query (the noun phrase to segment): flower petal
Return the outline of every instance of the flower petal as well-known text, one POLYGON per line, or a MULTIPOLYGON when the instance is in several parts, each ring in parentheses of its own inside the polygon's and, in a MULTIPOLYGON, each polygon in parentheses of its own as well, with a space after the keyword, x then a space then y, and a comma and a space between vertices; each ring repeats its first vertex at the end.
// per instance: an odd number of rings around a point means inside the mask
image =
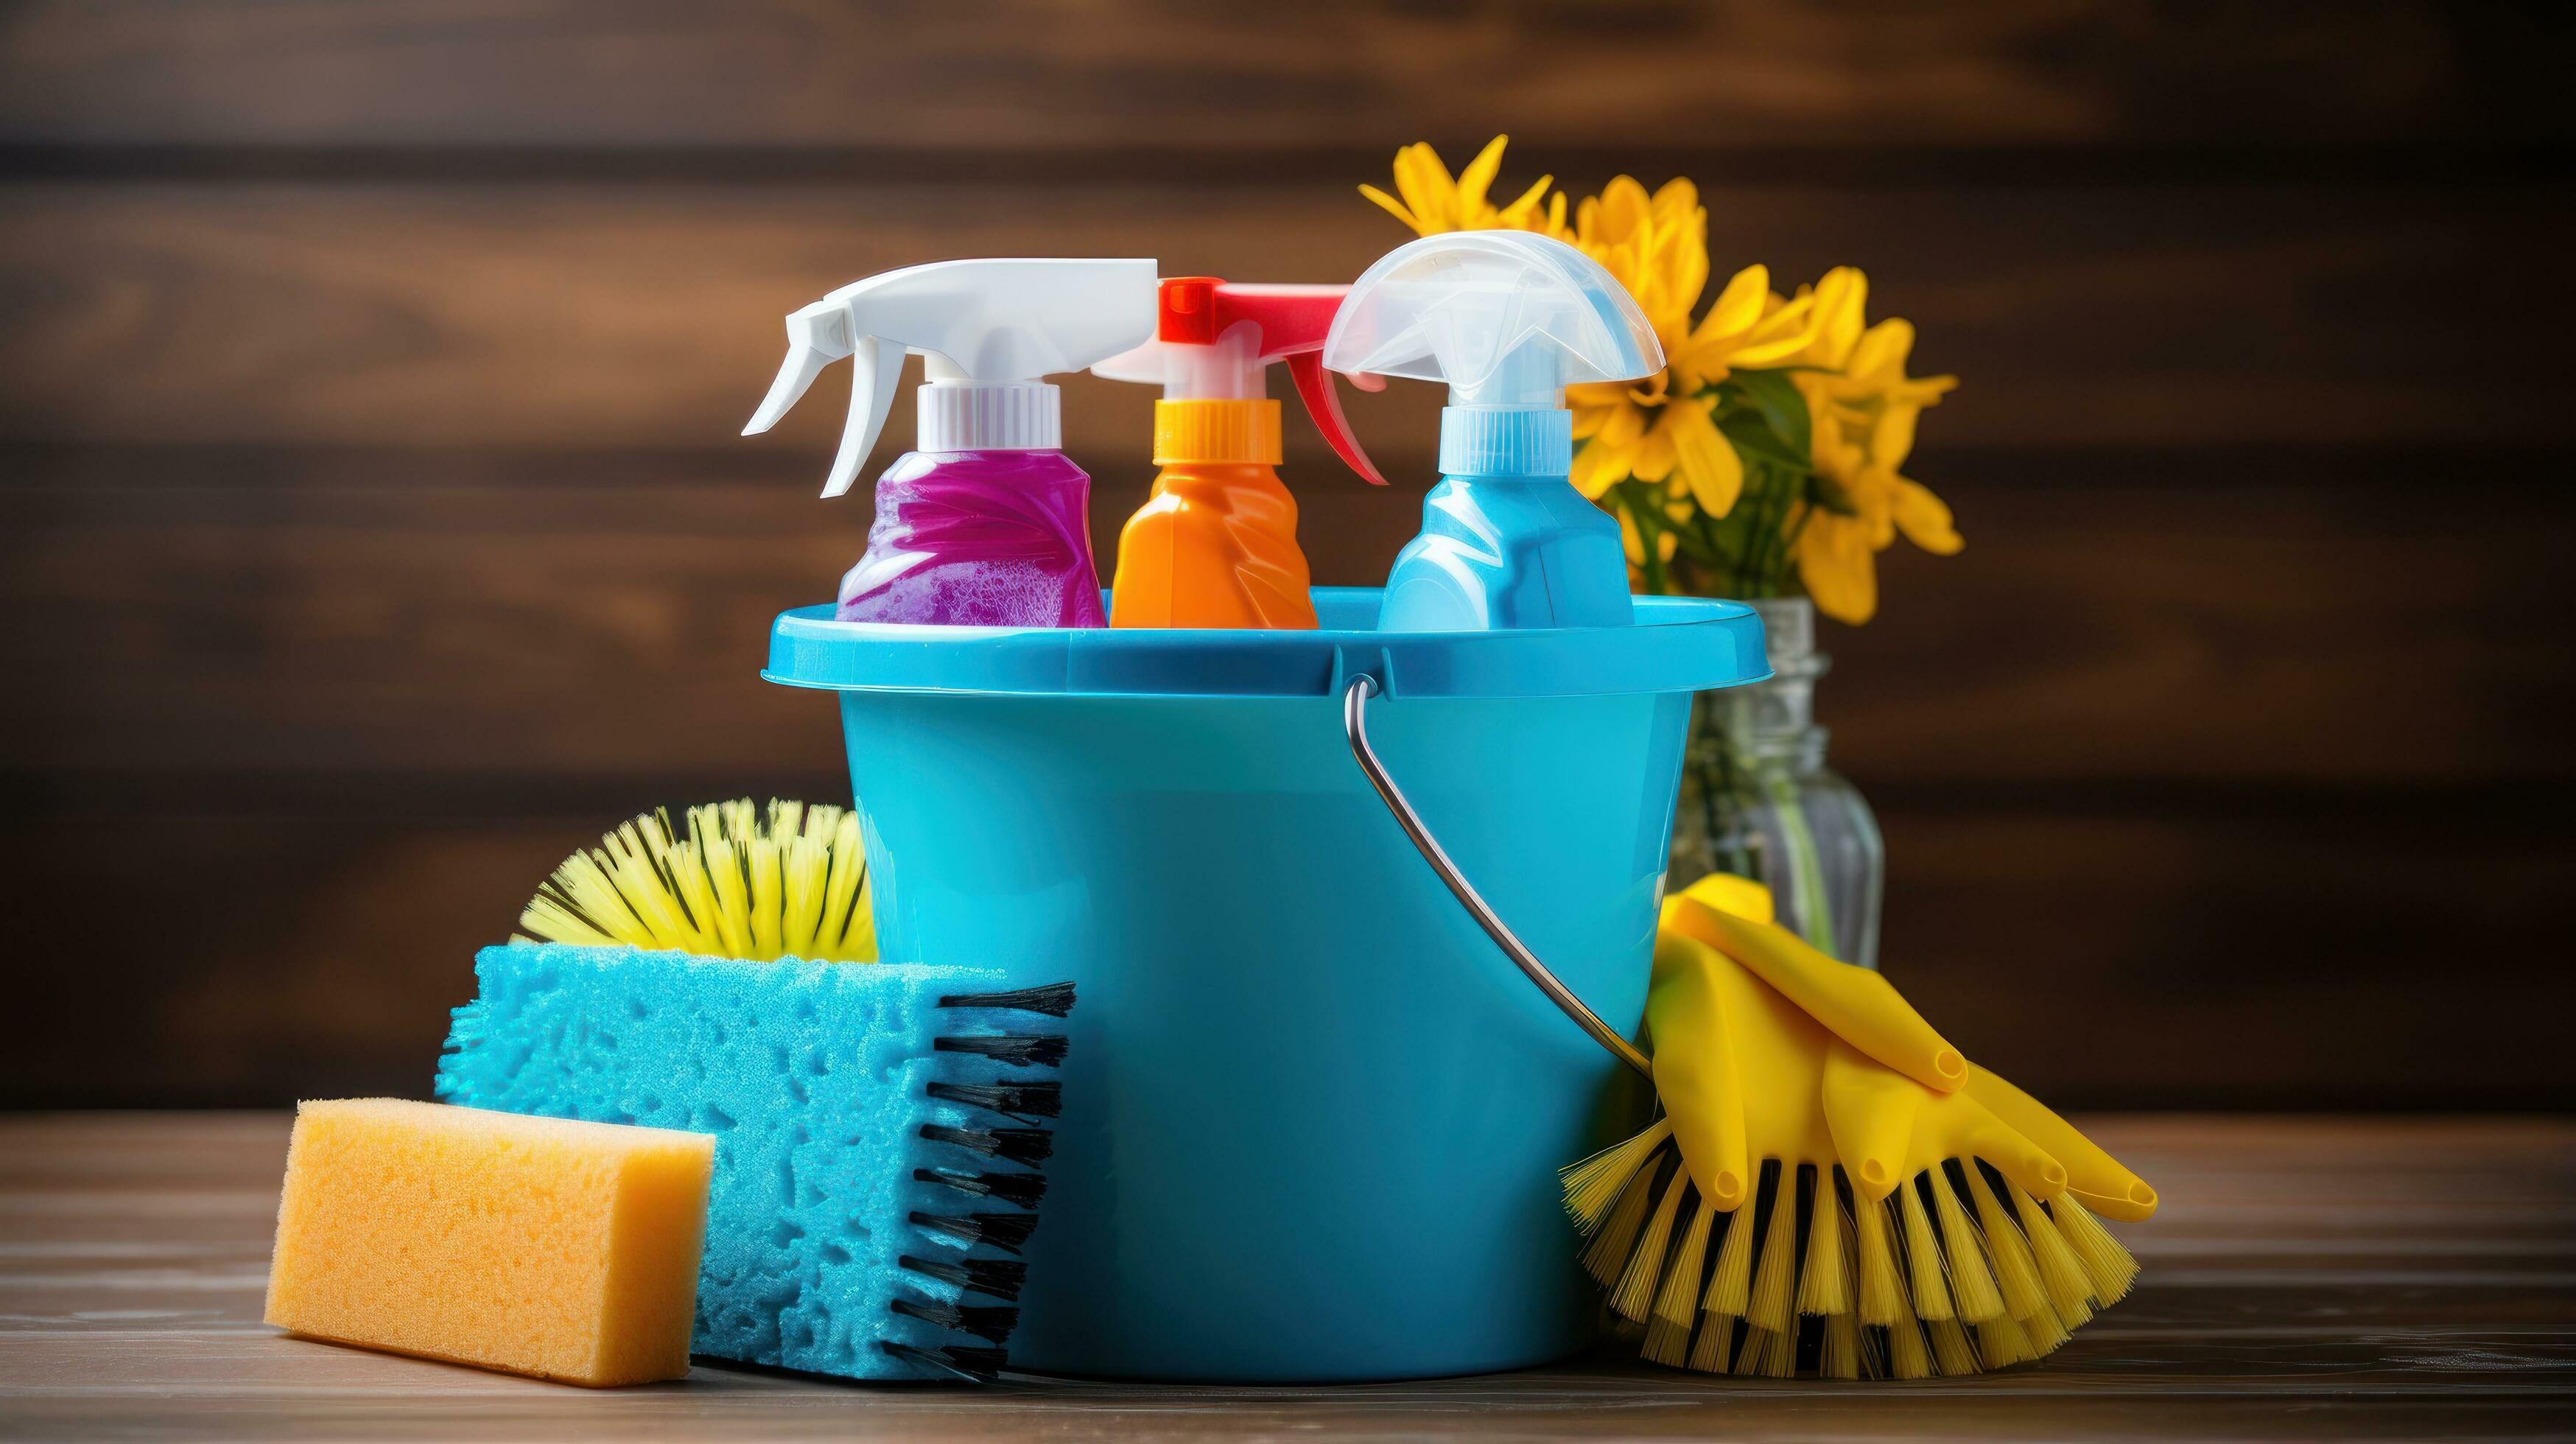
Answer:
POLYGON ((1393 171, 1399 194, 1413 214, 1428 228, 1425 233, 1453 228, 1455 188, 1445 165, 1428 143, 1417 143, 1399 151, 1393 171))
POLYGON ((1710 419, 1708 408, 1693 398, 1667 404, 1665 419, 1657 429, 1670 437, 1677 456, 1678 470, 1705 514, 1713 518, 1726 517, 1740 496, 1743 483, 1742 459, 1710 419))
MULTIPOLYGON (((1652 483, 1662 483, 1673 474, 1678 456, 1667 425, 1660 421, 1641 438, 1631 461, 1631 474, 1641 481, 1652 483)), ((1692 409, 1687 402, 1677 407, 1664 407, 1665 416, 1669 417, 1677 410, 1692 409)))
POLYGON ((1651 198, 1651 210, 1658 218, 1669 219, 1680 218, 1699 208, 1699 198, 1695 183, 1686 178, 1675 177, 1656 191, 1651 198))
POLYGON ((1819 325, 1813 360, 1836 369, 1844 369, 1861 334, 1867 291, 1866 274, 1850 266, 1832 268, 1817 284, 1815 308, 1819 325))
POLYGON ((1614 486, 1629 475, 1629 458, 1633 451, 1633 443, 1622 444, 1597 436, 1576 450, 1569 473, 1569 482, 1585 497, 1597 501, 1614 486))
POLYGON ((1596 247, 1601 226, 1601 202, 1597 196, 1586 196, 1577 204, 1575 212, 1575 229, 1579 244, 1589 251, 1596 247))
POLYGON ((1874 560, 1859 522, 1817 509, 1808 515, 1797 544, 1797 562, 1801 582, 1821 613, 1848 624, 1859 625, 1871 620, 1877 603, 1874 560))
POLYGON ((1644 436, 1649 421, 1642 408, 1629 404, 1622 404, 1603 426, 1600 434, 1601 438, 1621 447, 1631 446, 1644 436))
POLYGON ((1614 178, 1601 194, 1598 218, 1604 243, 1614 244, 1626 241, 1645 225, 1651 213, 1651 202, 1642 185, 1631 176, 1622 175, 1614 178))
POLYGON ((1666 305, 1675 313, 1678 324, 1686 327, 1689 313, 1697 307, 1708 277, 1709 265, 1706 242, 1706 213, 1694 210, 1672 220, 1661 233, 1666 305))
POLYGON ((1457 202, 1462 221, 1473 218, 1484 208, 1488 191, 1499 170, 1508 136, 1498 133, 1462 171, 1456 180, 1457 202))
POLYGON ((1899 402, 1892 402, 1882 406, 1874 424, 1869 429, 1868 451, 1871 462, 1892 471, 1902 465, 1910 454, 1915 438, 1920 406, 1899 402))
POLYGON ((1903 476, 1893 476, 1894 520, 1905 536, 1919 548, 1936 555, 1955 555, 1964 547, 1963 537, 1957 532, 1951 510, 1927 488, 1903 476))
POLYGON ((1358 189, 1363 196, 1379 206, 1418 234, 1429 234, 1430 230, 1396 199, 1373 185, 1362 184, 1358 189))
MULTIPOLYGON (((1553 182, 1553 175, 1543 175, 1519 197, 1500 211, 1501 217, 1515 227, 1535 229, 1534 220, 1540 204, 1553 182)), ((1561 193, 1557 201, 1561 208, 1562 200, 1561 193)))
POLYGON ((1735 336, 1749 332, 1762 317, 1764 303, 1769 293, 1767 266, 1757 264, 1743 268, 1733 276, 1694 336, 1735 336))
POLYGON ((1873 377, 1883 374, 1892 378, 1902 378, 1906 361, 1915 338, 1914 327, 1902 318, 1889 318, 1867 329, 1862 335, 1849 360, 1846 370, 1853 377, 1873 377))

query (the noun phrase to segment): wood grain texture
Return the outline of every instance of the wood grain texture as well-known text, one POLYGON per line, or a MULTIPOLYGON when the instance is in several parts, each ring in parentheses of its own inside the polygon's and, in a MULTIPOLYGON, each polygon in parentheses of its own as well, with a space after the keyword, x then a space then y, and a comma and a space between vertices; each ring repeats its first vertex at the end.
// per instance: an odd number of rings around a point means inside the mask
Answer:
MULTIPOLYGON (((732 446, 799 457, 819 482, 840 427, 842 384, 829 381, 768 438, 735 440, 779 360, 781 315, 859 274, 956 255, 1156 255, 1166 271, 1308 281, 1351 277, 1407 233, 1354 192, 1386 171, 1375 161, 1323 181, 1287 184, 1251 168, 1158 183, 372 186, 0 184, 0 306, 14 332, 0 359, 0 439, 117 442, 582 447, 732 446)), ((1875 316, 1905 315, 1920 328, 1915 368, 1967 379, 1924 423, 1924 446, 2104 447, 2403 442, 2557 446, 2553 330, 2496 324, 2507 313, 2572 309, 2568 283, 2548 268, 2496 266, 2495 255, 2555 253, 2576 238, 2576 198, 2552 186, 2097 185, 2005 189, 1741 187, 1703 171, 1716 274, 1761 261, 1784 289, 1848 262, 1871 274, 1875 316)), ((1067 391, 1068 436, 1077 447, 1134 447, 1146 424, 1144 388, 1086 381, 1067 391)), ((1429 416, 1430 387, 1357 411, 1375 436, 1429 416)), ((898 405, 888 445, 909 439, 910 407, 898 405)))
MULTIPOLYGON (((2559 806, 2398 793, 2233 796, 2210 787, 2099 799, 2087 788, 2013 797, 1922 785, 1874 789, 1891 856, 1884 967, 1965 1048, 2044 1097, 2073 1106, 2352 1107, 2393 1100, 2408 1107, 2576 1108, 2564 1050, 2563 882, 2576 865, 2559 806)), ((737 794, 846 797, 837 754, 810 772, 459 780, 397 775, 164 779, 124 793, 55 795, 22 821, 0 816, 0 866, 31 899, 13 944, 41 963, 15 985, 25 1017, 45 1019, 0 1050, 0 1105, 233 1105, 320 1094, 416 1093, 426 1088, 453 1008, 471 999, 473 951, 506 938, 535 884, 568 853, 634 811, 737 794)), ((829 715, 815 716, 818 750, 834 746, 829 715)))
MULTIPOLYGON (((463 777, 832 774, 841 755, 827 707, 756 679, 775 612, 824 599, 864 544, 866 501, 816 502, 800 458, 760 452, 564 454, 0 447, 0 601, 41 625, 0 630, 0 669, 27 686, 18 706, 0 712, 0 744, 19 770, 80 775, 396 771, 463 777)), ((2255 788, 2576 783, 2560 734, 2576 693, 2554 620, 2552 562, 2576 504, 2523 455, 2225 450, 2165 456, 1955 450, 1930 453, 1916 471, 1946 494, 1970 543, 1957 560, 1889 552, 1883 618, 1827 634, 1842 667, 1823 696, 1841 766, 1864 782, 2129 787, 2178 782, 2255 788)), ((1321 583, 1373 583, 1417 527, 1426 458, 1389 449, 1399 488, 1363 488, 1308 446, 1296 458, 1304 543, 1321 583)), ((1077 451, 1097 477, 1092 527, 1105 569, 1147 476, 1125 447, 1077 451)))
MULTIPOLYGON (((1402 233, 1354 194, 1406 140, 1435 139, 1456 164, 1497 128, 1515 136, 1507 177, 1592 190, 1621 170, 1702 181, 1718 272, 1758 259, 1792 282, 1848 261, 1871 272, 1874 310, 1919 324, 1918 368, 1966 378, 1926 423, 1914 470, 1955 504, 1969 551, 1950 561, 1890 552, 1879 621, 1830 633, 1833 758, 1879 804, 1893 851, 1887 957, 1909 990, 2055 1096, 2098 1103, 2566 1105, 2576 1077, 2547 1020, 2574 1005, 2551 898, 2568 865, 2576 663, 2556 624, 2575 463, 2560 420, 2576 204, 2564 186, 2564 6, 2177 7, 2140 0, 2005 0, 1973 8, 1698 0, 1325 0, 1299 7, 1119 0, 374 3, 35 1, 0 9, 0 852, 34 897, 32 1009, 0 1048, 0 1102, 282 1102, 303 1092, 417 1087, 467 966, 561 853, 639 806, 746 792, 840 796, 846 777, 829 708, 754 677, 769 615, 821 596, 858 550, 868 508, 812 501, 840 423, 836 378, 768 438, 734 435, 777 362, 781 313, 865 271, 959 253, 1148 253, 1171 271, 1319 280, 1353 275, 1402 233)), ((1437 391, 1409 385, 1352 405, 1399 487, 1364 491, 1292 419, 1290 463, 1319 580, 1372 583, 1416 524, 1437 391)), ((1104 557, 1143 480, 1144 390, 1074 378, 1066 411, 1104 557)), ((2421 1432, 2402 1409, 2346 1426, 2421 1432)))
POLYGON ((2576 1404, 2575 1126, 2554 1120, 2105 1117, 2085 1120, 2089 1132, 2156 1184, 2165 1201, 2157 1220, 2122 1230, 2146 1266, 2137 1289, 2045 1362, 1978 1378, 1913 1385, 1716 1380, 1603 1357, 1509 1375, 1352 1388, 1172 1387, 1014 1378, 996 1389, 874 1388, 703 1364, 678 1384, 596 1393, 277 1336, 258 1321, 287 1123, 282 1115, 89 1115, 0 1118, 0 1432, 31 1437, 611 1438, 650 1432, 717 1438, 1200 1438, 1425 1436, 1828 1439, 1889 1435, 1950 1439, 2488 1439, 2556 1436, 2576 1404))
POLYGON ((1094 154, 1125 147, 1224 153, 1300 143, 1391 151, 1390 137, 1484 138, 1496 115, 1556 142, 1632 148, 1642 134, 1711 147, 1853 143, 1913 148, 2248 140, 2265 143, 2519 139, 2566 122, 2524 84, 2559 28, 2540 7, 2471 15, 2426 2, 2334 9, 2177 10, 2145 3, 1998 2, 1965 10, 1643 0, 1512 5, 1463 0, 1393 7, 1334 0, 1289 9, 1241 3, 901 3, 846 7, 776 0, 722 6, 573 0, 461 7, 414 3, 342 8, 263 0, 175 8, 125 1, 15 5, 0 28, 0 135, 22 140, 110 142, 840 147, 1094 154))
MULTIPOLYGON (((2553 899, 2576 858, 2560 825, 2573 794, 2560 721, 2574 706, 2548 592, 2566 499, 2529 490, 2509 456, 2450 479, 2430 516, 2422 492, 2458 458, 2299 451, 2152 457, 1964 451, 1938 463, 1973 550, 1955 561, 1892 554, 1886 617, 1828 635, 1842 665, 1822 696, 1838 763, 1878 804, 1891 851, 1887 964, 1921 1005, 2046 1095, 2090 1104, 2576 1106, 2551 1008, 2496 1009, 2496 996, 2564 997, 2553 899), (2480 959, 2474 988, 2442 960, 2480 959)), ((85 959, 27 984, 46 1026, 0 1054, 0 1103, 272 1102, 301 1092, 417 1089, 480 945, 506 937, 519 905, 556 860, 634 810, 730 795, 846 796, 842 743, 829 706, 755 676, 770 615, 821 595, 857 549, 865 506, 821 511, 779 458, 736 455, 18 448, 0 488, 0 601, 32 624, 0 631, 0 670, 21 684, 0 725, 14 809, 0 816, 0 857, 44 908, 28 924, 35 956, 85 959), (140 899, 182 928, 100 929, 140 899)), ((1416 523, 1412 497, 1331 484, 1307 489, 1304 530, 1324 581, 1372 579, 1416 523)), ((1102 539, 1125 510, 1115 457, 1094 456, 1102 539)))

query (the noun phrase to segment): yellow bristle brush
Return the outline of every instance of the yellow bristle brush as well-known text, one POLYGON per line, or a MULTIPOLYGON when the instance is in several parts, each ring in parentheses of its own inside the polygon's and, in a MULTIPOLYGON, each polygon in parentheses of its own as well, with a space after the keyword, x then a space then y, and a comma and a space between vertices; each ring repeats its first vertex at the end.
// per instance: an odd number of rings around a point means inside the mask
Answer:
POLYGON ((1831 960, 1770 923, 1768 893, 1743 879, 1717 876, 1666 903, 1648 1008, 1653 1079, 1665 1114, 1640 1135, 1564 1170, 1565 1204, 1590 1240, 1581 1258, 1654 1362, 1739 1375, 1920 1378, 1978 1372, 2042 1357, 2130 1287, 2138 1266, 2095 1215, 2140 1222, 2154 1213, 2156 1193, 2043 1105, 1960 1056, 1878 975, 1831 960))
POLYGON ((539 940, 591 946, 625 945, 758 961, 790 956, 815 961, 867 962, 876 959, 865 856, 855 813, 839 807, 773 800, 764 814, 747 799, 688 808, 685 839, 675 834, 666 809, 642 814, 604 836, 600 848, 574 853, 556 870, 522 912, 520 926, 539 940))

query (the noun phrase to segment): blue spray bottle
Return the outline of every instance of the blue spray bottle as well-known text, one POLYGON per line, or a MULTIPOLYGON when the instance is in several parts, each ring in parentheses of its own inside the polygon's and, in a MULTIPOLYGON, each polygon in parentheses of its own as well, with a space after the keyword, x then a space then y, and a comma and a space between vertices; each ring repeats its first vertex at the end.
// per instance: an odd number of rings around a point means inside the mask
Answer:
POLYGON ((1386 584, 1379 625, 1381 631, 1445 631, 1630 625, 1632 618, 1625 557, 1617 523, 1569 484, 1573 434, 1562 391, 1568 384, 1625 381, 1653 374, 1665 364, 1660 343, 1638 304, 1609 272, 1570 245, 1523 231, 1469 231, 1429 235, 1386 254, 1352 285, 1327 337, 1322 362, 1330 370, 1447 382, 1451 392, 1442 419, 1439 466, 1444 478, 1427 496, 1423 531, 1401 551, 1386 584))

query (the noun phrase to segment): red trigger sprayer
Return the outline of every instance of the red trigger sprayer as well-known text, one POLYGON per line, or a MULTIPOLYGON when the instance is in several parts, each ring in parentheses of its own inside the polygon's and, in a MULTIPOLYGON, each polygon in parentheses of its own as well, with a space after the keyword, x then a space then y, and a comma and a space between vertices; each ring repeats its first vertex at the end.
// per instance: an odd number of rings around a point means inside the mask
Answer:
MULTIPOLYGON (((1318 623, 1308 591, 1310 570, 1296 540, 1297 506, 1274 470, 1281 459, 1280 404, 1265 396, 1267 367, 1283 359, 1311 418, 1336 453, 1367 482, 1385 485, 1348 426, 1320 352, 1347 287, 1229 283, 1205 276, 1161 280, 1155 340, 1091 368, 1105 378, 1163 385, 1155 411, 1154 461, 1161 467, 1149 499, 1122 530, 1112 590, 1112 626, 1312 629, 1318 623)), ((1383 381, 1353 376, 1354 384, 1377 390, 1383 381)))

